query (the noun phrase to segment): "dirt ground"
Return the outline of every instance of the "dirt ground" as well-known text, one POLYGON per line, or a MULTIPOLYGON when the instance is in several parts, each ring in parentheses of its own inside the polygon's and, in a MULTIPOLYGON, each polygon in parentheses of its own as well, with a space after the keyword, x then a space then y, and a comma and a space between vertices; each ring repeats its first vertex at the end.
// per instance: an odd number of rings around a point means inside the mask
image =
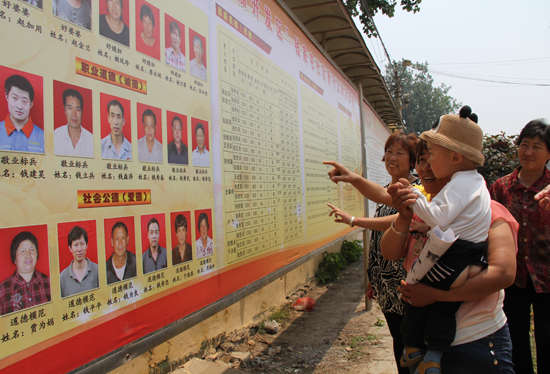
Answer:
POLYGON ((308 296, 316 300, 316 304, 312 312, 300 312, 288 307, 280 309, 278 314, 286 314, 287 318, 282 322, 278 334, 269 334, 258 326, 251 326, 232 333, 205 359, 237 368, 245 372, 258 374, 263 373, 346 374, 392 374, 397 373, 393 356, 391 337, 383 316, 377 304, 373 303, 371 311, 365 311, 363 269, 363 258, 342 271, 339 279, 333 283, 323 286, 317 286, 314 282, 305 286, 289 298, 289 304, 300 297, 308 296))

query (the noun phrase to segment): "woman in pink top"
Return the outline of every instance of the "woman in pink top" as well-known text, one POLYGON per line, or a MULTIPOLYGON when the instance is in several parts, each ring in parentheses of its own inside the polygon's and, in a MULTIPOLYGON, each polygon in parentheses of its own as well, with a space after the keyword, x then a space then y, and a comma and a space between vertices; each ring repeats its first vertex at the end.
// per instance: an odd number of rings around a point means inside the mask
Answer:
MULTIPOLYGON (((403 280, 400 289, 403 300, 415 306, 424 306, 437 302, 464 301, 456 314, 457 322, 456 336, 449 353, 445 353, 441 363, 444 374, 463 373, 513 373, 510 338, 505 314, 502 309, 504 294, 502 289, 512 284, 515 276, 515 253, 517 248, 515 241, 518 227, 517 223, 507 210, 494 201, 491 206, 492 212, 492 221, 489 233, 488 267, 475 276, 467 280, 462 286, 446 291, 435 289, 420 283, 408 286, 403 280)), ((423 246, 416 244, 417 239, 408 232, 420 229, 416 224, 412 225, 413 213, 409 207, 414 201, 415 196, 410 189, 400 189, 397 184, 387 189, 393 198, 393 204, 399 212, 391 228, 386 231, 381 241, 382 255, 389 260, 397 260, 405 257, 405 267, 409 269, 423 246)), ((436 179, 428 162, 429 156, 425 142, 421 141, 417 153, 417 171, 427 194, 435 195, 450 181, 445 179, 436 179)), ((425 373, 440 373, 438 368, 430 368, 425 373)))

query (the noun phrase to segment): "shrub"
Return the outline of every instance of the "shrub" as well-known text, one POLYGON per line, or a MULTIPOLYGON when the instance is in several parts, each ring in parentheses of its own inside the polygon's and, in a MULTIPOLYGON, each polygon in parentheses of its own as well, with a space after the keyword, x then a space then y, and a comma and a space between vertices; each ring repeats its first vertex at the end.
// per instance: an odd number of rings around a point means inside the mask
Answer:
POLYGON ((517 148, 515 144, 518 135, 507 135, 503 132, 499 133, 501 134, 491 135, 486 134, 484 137, 483 148, 482 152, 485 157, 485 161, 484 166, 478 168, 479 173, 483 176, 488 186, 501 177, 511 173, 515 169, 519 166, 519 163, 517 155, 517 148))
POLYGON ((341 253, 346 260, 347 264, 358 261, 363 253, 363 248, 360 241, 356 240, 352 242, 345 240, 344 241, 341 249, 341 253))
POLYGON ((335 252, 323 252, 323 261, 319 264, 319 268, 315 275, 321 285, 333 281, 337 279, 341 270, 345 269, 347 265, 360 259, 363 252, 363 248, 358 240, 352 242, 344 240, 341 250, 341 253, 335 252))

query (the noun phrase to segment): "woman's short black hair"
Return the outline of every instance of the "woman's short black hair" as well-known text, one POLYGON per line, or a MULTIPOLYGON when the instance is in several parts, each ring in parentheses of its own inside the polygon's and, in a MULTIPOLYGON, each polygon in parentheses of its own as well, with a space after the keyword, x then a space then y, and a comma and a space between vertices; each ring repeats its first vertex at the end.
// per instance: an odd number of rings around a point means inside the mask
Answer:
POLYGON ((205 220, 207 225, 207 229, 209 230, 210 229, 209 225, 208 216, 206 213, 201 213, 199 216, 197 225, 198 231, 200 231, 200 227, 201 221, 205 220))
MULTIPOLYGON (((122 10, 124 5, 123 4, 123 0, 118 0, 119 3, 121 7, 121 11, 122 10)), ((106 0, 106 2, 107 4, 109 0, 106 0)), ((122 15, 121 18, 122 20, 122 15)))
POLYGON ((38 241, 35 235, 28 231, 25 231, 21 232, 15 236, 11 243, 10 249, 10 253, 12 262, 13 263, 15 264, 16 254, 17 250, 22 242, 26 240, 30 241, 35 245, 37 253, 37 260, 39 256, 39 254, 38 241))
POLYGON ((420 157, 423 152, 428 152, 427 142, 425 140, 419 139, 419 142, 417 143, 416 150, 416 164, 418 164, 419 160, 420 157))
POLYGON ((155 25, 155 21, 153 13, 150 7, 145 4, 143 4, 140 10, 140 19, 143 23, 143 18, 146 17, 148 17, 152 22, 154 28, 155 25))
POLYGON ((175 219, 174 223, 175 229, 176 234, 177 232, 179 227, 184 227, 186 232, 187 230, 187 221, 186 217, 182 214, 178 214, 175 219))
POLYGON ((525 138, 530 138, 539 137, 546 145, 548 151, 550 151, 550 125, 543 119, 536 119, 529 122, 521 131, 516 142, 516 144, 518 147, 525 138))

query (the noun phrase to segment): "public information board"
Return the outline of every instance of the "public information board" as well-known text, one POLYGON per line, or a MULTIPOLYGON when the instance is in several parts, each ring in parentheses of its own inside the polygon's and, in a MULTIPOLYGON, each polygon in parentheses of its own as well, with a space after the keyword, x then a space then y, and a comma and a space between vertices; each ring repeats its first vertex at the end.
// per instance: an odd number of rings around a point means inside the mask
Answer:
MULTIPOLYGON (((358 94, 274 0, 16 0, 0 2, 0 27, 2 34, 0 64, 0 121, 0 372, 68 372, 161 328, 298 259, 351 230, 329 218, 326 203, 331 201, 356 216, 363 215, 363 198, 352 188, 331 183, 323 160, 337 160, 360 174, 361 166, 360 114, 358 94)), ((379 169, 387 130, 368 106, 363 103, 371 158, 368 168, 379 169)), ((375 174, 382 184, 384 173, 375 174)))

